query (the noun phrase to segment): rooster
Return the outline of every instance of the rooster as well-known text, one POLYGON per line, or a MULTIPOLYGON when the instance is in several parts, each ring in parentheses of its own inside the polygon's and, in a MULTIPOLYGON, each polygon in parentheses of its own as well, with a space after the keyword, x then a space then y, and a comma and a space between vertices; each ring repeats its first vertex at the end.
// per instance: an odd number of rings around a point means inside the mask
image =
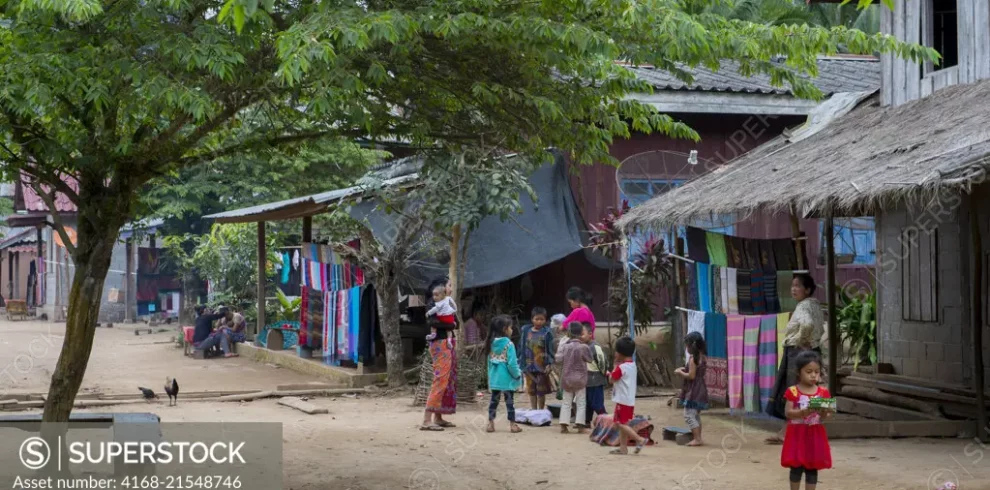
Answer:
POLYGON ((164 388, 165 391, 169 397, 170 406, 177 404, 177 399, 179 392, 179 386, 176 379, 170 377, 166 377, 164 388))

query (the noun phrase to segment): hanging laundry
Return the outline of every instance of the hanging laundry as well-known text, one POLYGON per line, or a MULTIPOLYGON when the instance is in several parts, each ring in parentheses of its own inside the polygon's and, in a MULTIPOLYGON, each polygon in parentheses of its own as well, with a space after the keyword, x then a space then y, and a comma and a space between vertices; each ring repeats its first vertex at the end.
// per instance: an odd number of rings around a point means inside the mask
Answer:
POLYGON ((710 264, 725 267, 727 266, 727 261, 725 235, 711 232, 706 232, 706 242, 709 259, 710 264))
POLYGON ((749 269, 753 270, 762 268, 760 254, 760 244, 763 240, 749 239, 744 238, 743 241, 746 259, 746 263, 749 269))
POLYGON ((729 315, 726 320, 727 324, 727 340, 728 370, 729 379, 728 386, 728 402, 730 409, 737 409, 743 407, 743 370, 744 348, 744 317, 737 315, 729 315))
POLYGON ((751 270, 736 270, 736 291, 740 314, 749 315, 753 313, 753 307, 751 289, 751 270))
POLYGON ((381 337, 378 313, 377 293, 373 285, 368 284, 360 287, 361 291, 360 296, 360 331, 358 345, 358 359, 366 364, 374 364, 376 359, 376 339, 381 337))
POLYGON ((721 313, 725 313, 725 309, 723 306, 722 272, 723 267, 712 265, 710 266, 711 274, 712 302, 712 312, 721 313))
POLYGON ((759 342, 761 318, 754 316, 747 316, 744 320, 743 361, 743 407, 745 411, 751 413, 759 411, 759 342))
POLYGON ((734 268, 725 268, 725 283, 727 306, 726 310, 728 314, 739 314, 738 287, 738 270, 734 268))
POLYGON ((776 380, 777 362, 777 315, 767 315, 760 318, 758 372, 759 380, 759 408, 762 413, 766 413, 776 380))
POLYGON ((781 310, 778 294, 777 276, 775 271, 764 271, 763 283, 764 295, 766 305, 767 313, 779 313, 781 310))
POLYGON ((288 251, 283 251, 282 255, 281 272, 281 284, 285 284, 289 283, 290 275, 291 271, 290 256, 288 251))
POLYGON ((696 279, 695 283, 698 291, 698 309, 705 312, 713 312, 712 299, 711 272, 712 266, 703 262, 699 262, 695 264, 696 266, 696 279))
POLYGON ((292 264, 294 269, 298 269, 300 266, 300 253, 298 249, 294 251, 293 256, 292 264))
POLYGON ((688 258, 700 263, 709 263, 709 257, 706 230, 690 226, 686 228, 687 249, 688 258))
POLYGON ((720 277, 721 301, 722 313, 729 314, 738 313, 738 311, 731 311, 729 297, 729 268, 721 268, 719 271, 720 277))
POLYGON ((694 310, 708 311, 700 307, 700 286, 698 280, 690 280, 690 278, 697 278, 696 268, 703 263, 699 263, 691 264, 685 264, 685 277, 688 278, 687 283, 687 303, 686 308, 694 310))

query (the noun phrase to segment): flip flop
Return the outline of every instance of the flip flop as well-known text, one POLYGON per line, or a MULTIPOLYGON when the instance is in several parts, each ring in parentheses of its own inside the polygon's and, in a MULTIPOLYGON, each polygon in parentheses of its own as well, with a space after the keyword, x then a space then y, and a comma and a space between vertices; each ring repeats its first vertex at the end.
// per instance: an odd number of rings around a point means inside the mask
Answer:
POLYGON ((444 431, 444 428, 441 427, 437 425, 430 425, 426 426, 420 426, 419 429, 421 431, 444 431))
POLYGON ((618 449, 610 450, 608 454, 613 455, 628 455, 628 452, 624 453, 622 452, 618 449))
POLYGON ((521 433, 522 431, 522 429, 516 425, 514 426, 512 426, 510 430, 511 433, 521 433))
POLYGON ((639 454, 643 448, 645 444, 645 441, 639 443, 635 446, 634 453, 635 454, 639 454))
POLYGON ((446 421, 443 421, 436 424, 436 426, 443 428, 454 428, 457 426, 456 425, 450 422, 446 421))
POLYGON ((764 442, 768 445, 782 445, 783 441, 780 437, 776 436, 770 436, 772 437, 767 437, 764 442))

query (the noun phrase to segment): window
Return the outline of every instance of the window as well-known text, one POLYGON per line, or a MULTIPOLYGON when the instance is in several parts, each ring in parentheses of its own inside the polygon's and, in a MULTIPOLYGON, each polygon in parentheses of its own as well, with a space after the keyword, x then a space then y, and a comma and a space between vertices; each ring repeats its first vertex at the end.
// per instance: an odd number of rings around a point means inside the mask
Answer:
MULTIPOLYGON (((628 201, 630 206, 634 207, 645 202, 651 198, 669 191, 685 183, 685 180, 673 179, 623 179, 621 185, 621 199, 628 201)), ((732 235, 735 229, 733 216, 718 216, 693 225, 717 233, 732 235)), ((630 235, 631 249, 634 254, 642 251, 647 241, 658 236, 654 233, 636 233, 630 235)), ((668 250, 674 252, 675 243, 669 233, 664 233, 658 237, 663 239, 668 250)), ((677 237, 686 238, 685 227, 677 227, 677 237)))
POLYGON ((938 322, 939 307, 938 302, 938 229, 921 230, 916 227, 902 229, 900 238, 901 248, 900 263, 902 278, 901 286, 902 300, 902 316, 904 320, 923 322, 938 322))
POLYGON ((922 16, 922 40, 924 45, 935 49, 942 57, 940 64, 936 66, 932 63, 926 63, 925 74, 958 65, 959 55, 958 44, 958 29, 957 0, 927 0, 922 16))
MULTIPOLYGON (((874 218, 870 217, 862 217, 858 218, 834 218, 834 244, 837 264, 876 265, 876 238, 874 218)), ((819 265, 824 265, 826 256, 825 249, 824 222, 820 221, 819 227, 820 235, 819 265)))

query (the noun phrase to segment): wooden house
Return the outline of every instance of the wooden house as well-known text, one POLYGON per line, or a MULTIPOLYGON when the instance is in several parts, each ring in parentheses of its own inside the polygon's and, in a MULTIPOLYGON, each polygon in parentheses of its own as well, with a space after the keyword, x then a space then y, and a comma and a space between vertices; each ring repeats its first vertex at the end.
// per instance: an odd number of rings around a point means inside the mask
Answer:
MULTIPOLYGON (((983 0, 896 0, 893 12, 884 7, 882 30, 903 40, 922 42, 943 52, 942 66, 912 63, 885 55, 882 60, 881 91, 806 139, 778 138, 714 172, 632 211, 623 223, 626 228, 663 227, 689 220, 697 214, 726 211, 779 212, 795 209, 807 216, 837 217, 868 215, 875 217, 877 233, 876 287, 878 307, 877 345, 879 362, 919 385, 944 386, 970 397, 969 414, 976 417, 980 435, 986 425, 983 397, 990 375, 983 357, 990 344, 987 298, 990 256, 990 203, 987 173, 990 169, 990 130, 985 109, 990 101, 990 5, 983 0)), ((941 395, 940 410, 958 410, 956 395, 941 395)), ((830 323, 831 338, 837 333, 835 323, 830 323)))

